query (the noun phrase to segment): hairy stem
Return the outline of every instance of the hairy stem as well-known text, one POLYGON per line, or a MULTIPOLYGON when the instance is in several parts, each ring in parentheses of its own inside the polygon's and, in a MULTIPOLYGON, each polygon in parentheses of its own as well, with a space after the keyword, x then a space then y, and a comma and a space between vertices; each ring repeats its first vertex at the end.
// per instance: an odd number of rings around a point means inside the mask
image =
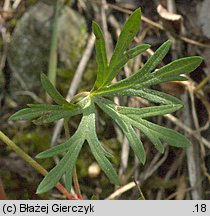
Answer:
MULTIPOLYGON (((1 140, 8 146, 13 150, 22 158, 36 170, 41 174, 44 176, 46 176, 48 174, 47 170, 46 170, 38 163, 33 159, 26 153, 20 148, 11 140, 1 131, 0 132, 0 140, 1 140)), ((57 189, 67 197, 67 199, 71 200, 75 200, 78 198, 76 198, 72 195, 69 193, 67 191, 63 186, 62 184, 58 183, 57 182, 56 187, 57 189)))

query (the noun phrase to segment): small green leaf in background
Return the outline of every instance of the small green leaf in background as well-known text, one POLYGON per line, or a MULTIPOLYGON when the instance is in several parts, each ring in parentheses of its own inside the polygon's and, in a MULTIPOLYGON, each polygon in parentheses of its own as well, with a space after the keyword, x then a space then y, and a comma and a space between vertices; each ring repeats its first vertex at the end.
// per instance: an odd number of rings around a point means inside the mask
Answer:
POLYGON ((92 195, 91 199, 89 200, 99 200, 97 196, 96 195, 92 195))

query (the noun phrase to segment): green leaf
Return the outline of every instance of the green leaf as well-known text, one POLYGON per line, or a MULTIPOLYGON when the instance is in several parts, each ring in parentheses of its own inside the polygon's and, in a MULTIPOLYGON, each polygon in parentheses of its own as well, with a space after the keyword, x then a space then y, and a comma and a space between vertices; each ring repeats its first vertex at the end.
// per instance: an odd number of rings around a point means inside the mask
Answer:
MULTIPOLYGON (((42 106, 38 105, 39 106, 32 106, 32 108, 25 108, 15 113, 11 116, 10 116, 9 120, 14 120, 12 121, 19 120, 31 120, 43 115, 53 110, 53 111, 63 109, 63 108, 57 105, 42 106)), ((41 104, 44 105, 46 104, 41 104)))
POLYGON ((25 108, 23 109, 18 111, 11 116, 10 115, 9 121, 25 120, 30 120, 36 118, 40 116, 44 113, 43 109, 35 109, 29 108, 25 108))
POLYGON ((50 123, 63 118, 70 117, 80 114, 82 112, 79 110, 68 110, 62 109, 64 110, 57 110, 49 111, 47 112, 42 114, 42 116, 35 120, 33 120, 33 123, 37 125, 40 125, 50 123))
POLYGON ((96 22, 92 22, 92 29, 96 38, 96 42, 95 46, 96 50, 96 54, 97 68, 98 66, 97 73, 97 79, 95 84, 96 86, 97 87, 103 84, 104 79, 106 74, 105 75, 107 68, 108 64, 107 62, 107 58, 105 42, 103 34, 100 28, 96 22))
POLYGON ((120 91, 124 89, 128 89, 133 87, 137 84, 139 84, 145 80, 146 79, 147 80, 146 76, 152 72, 155 68, 163 59, 170 49, 171 43, 170 41, 166 41, 165 43, 161 45, 149 59, 141 69, 140 69, 135 73, 129 77, 111 85, 107 87, 105 87, 95 92, 100 93, 116 91, 120 91))
MULTIPOLYGON (((175 147, 187 147, 191 146, 191 142, 184 136, 177 132, 171 129, 160 126, 143 119, 140 118, 136 119, 136 116, 133 116, 129 115, 130 119, 132 118, 132 121, 131 121, 133 125, 141 130, 142 130, 142 126, 146 127, 148 129, 154 134, 161 140, 166 142, 168 144, 175 147)), ((142 131, 143 133, 145 132, 143 131, 142 131)))
POLYGON ((97 97, 96 102, 101 109, 106 113, 116 122, 123 132, 127 138, 133 150, 141 163, 145 164, 146 156, 145 151, 143 145, 141 141, 137 136, 135 132, 130 124, 122 120, 121 116, 117 112, 115 107, 117 107, 114 103, 106 99, 102 98, 98 98, 97 97))
POLYGON ((59 145, 38 154, 36 158, 48 158, 65 152, 65 154, 58 164, 54 167, 38 186, 37 193, 43 193, 53 188, 63 175, 66 174, 66 188, 70 192, 72 181, 72 173, 78 156, 84 142, 87 141, 93 155, 102 169, 113 184, 119 184, 120 182, 116 171, 108 158, 112 156, 101 144, 97 136, 96 127, 96 104, 108 115, 113 119, 127 138, 131 147, 141 163, 145 163, 146 159, 146 155, 143 143, 135 130, 140 130, 154 145, 157 150, 162 153, 164 152, 164 147, 162 143, 167 143, 172 146, 179 147, 187 147, 191 145, 189 140, 174 130, 157 125, 145 119, 174 112, 181 108, 184 104, 178 99, 165 93, 150 89, 150 86, 170 81, 182 81, 187 79, 181 74, 193 72, 202 62, 202 58, 197 56, 189 57, 176 60, 156 70, 156 68, 167 54, 171 46, 171 42, 167 41, 161 46, 155 52, 139 70, 129 77, 113 84, 111 82, 129 60, 135 57, 149 48, 149 44, 142 44, 130 49, 128 49, 139 29, 141 21, 141 12, 138 8, 129 18, 125 24, 117 41, 115 50, 108 65, 104 36, 100 28, 97 23, 93 22, 91 26, 96 37, 96 57, 98 69, 96 82, 95 84, 96 90, 93 90, 84 97, 80 99, 80 94, 74 97, 78 99, 76 105, 68 102, 65 99, 56 89, 48 79, 46 75, 41 74, 41 81, 44 88, 58 105, 42 104, 28 104, 29 108, 26 108, 17 112, 10 117, 10 120, 33 120, 37 124, 49 123, 62 118, 67 118, 79 114, 83 115, 80 123, 76 131, 70 139, 59 145), (157 106, 138 108, 119 106, 110 100, 103 97, 114 97, 116 96, 136 96, 141 97, 157 105, 157 106))
POLYGON ((120 94, 124 95, 123 96, 127 95, 128 96, 138 96, 143 98, 149 101, 160 104, 182 104, 183 106, 183 102, 177 98, 168 94, 155 90, 144 88, 143 88, 139 90, 133 89, 129 89, 121 92, 120 94))
POLYGON ((188 81, 188 78, 183 76, 178 76, 180 75, 176 76, 176 74, 174 77, 172 73, 170 76, 158 77, 159 76, 155 77, 152 73, 152 75, 147 77, 146 79, 145 77, 145 81, 140 84, 137 84, 133 87, 136 89, 147 88, 153 85, 156 85, 162 83, 176 81, 188 81))
POLYGON ((164 152, 164 147, 162 143, 161 142, 161 141, 157 135, 150 130, 146 130, 146 128, 143 129, 143 127, 142 127, 142 131, 144 131, 143 133, 145 134, 154 145, 155 147, 159 152, 163 154, 164 152))
POLYGON ((191 57, 187 57, 176 60, 168 64, 154 72, 154 76, 159 76, 161 77, 172 74, 172 75, 176 75, 189 73, 195 70, 201 63, 203 59, 201 57, 197 56, 193 56, 191 57))
POLYGON ((116 46, 110 61, 109 66, 104 82, 102 86, 104 86, 110 83, 116 75, 116 73, 113 73, 113 68, 118 64, 122 57, 124 53, 129 46, 133 40, 135 35, 136 35, 139 30, 140 25, 141 21, 141 12, 139 8, 134 11, 125 24, 118 39, 116 46))
MULTIPOLYGON (((106 157, 107 157, 107 153, 102 147, 97 137, 95 125, 95 113, 93 112, 94 106, 90 106, 90 112, 88 116, 86 116, 88 125, 91 125, 91 127, 88 127, 88 130, 86 134, 86 138, 90 147, 92 153, 102 169, 108 177, 112 183, 119 185, 119 178, 115 170, 110 162, 106 157)), ((110 156, 110 153, 108 153, 108 156, 110 156)))
POLYGON ((30 120, 38 118, 39 119, 32 121, 36 124, 41 125, 39 124, 49 123, 62 118, 66 117, 70 117, 81 113, 82 112, 78 109, 74 107, 75 108, 68 108, 61 106, 57 105, 39 104, 29 104, 28 106, 31 108, 26 108, 19 111, 12 115, 9 119, 10 120, 30 120))
POLYGON ((40 153, 35 157, 38 158, 47 158, 52 157, 68 150, 73 144, 79 140, 84 142, 85 141, 85 137, 88 125, 88 123, 86 119, 86 117, 83 117, 81 121, 77 130, 72 137, 65 142, 47 150, 40 153))
POLYGON ((175 112, 183 106, 182 104, 170 104, 172 105, 155 106, 140 108, 134 108, 119 106, 117 108, 118 112, 125 115, 129 116, 130 115, 136 115, 136 118, 146 118, 150 117, 159 116, 175 112))
POLYGON ((119 91, 110 92, 106 91, 107 92, 102 92, 99 94, 96 95, 99 96, 107 96, 111 97, 118 96, 136 96, 141 97, 149 101, 160 104, 182 104, 183 106, 183 102, 177 98, 168 94, 158 91, 146 88, 139 89, 135 89, 132 88, 128 89, 127 89, 119 91))
POLYGON ((65 176, 65 186, 66 190, 70 193, 72 184, 72 174, 73 170, 67 168, 65 176))
POLYGON ((75 107, 75 105, 71 104, 68 102, 66 100, 57 90, 52 84, 49 80, 46 75, 42 73, 41 76, 41 81, 42 85, 46 91, 57 104, 61 105, 65 105, 69 107, 70 108, 74 109, 75 107))
POLYGON ((154 70, 158 64, 162 63, 161 62, 164 58, 168 52, 171 46, 171 42, 169 40, 167 41, 161 45, 149 59, 141 69, 128 78, 127 78, 129 82, 132 82, 137 83, 142 80, 144 80, 144 76, 147 74, 148 74, 154 70))
POLYGON ((150 76, 146 77, 145 81, 143 81, 140 85, 139 83, 139 87, 144 86, 149 86, 161 83, 175 80, 180 80, 180 78, 184 78, 179 76, 181 74, 185 74, 189 73, 193 71, 201 64, 202 60, 202 58, 198 56, 191 56, 193 57, 188 57, 179 59, 174 61, 150 74, 150 76))
POLYGON ((42 181, 39 185, 37 189, 37 194, 46 192, 53 188, 60 179, 67 169, 72 173, 74 167, 76 162, 76 160, 83 144, 83 139, 82 142, 79 140, 76 142, 74 142, 65 155, 60 161, 48 174, 42 181))
POLYGON ((64 143, 54 147, 41 153, 36 156, 36 158, 44 158, 51 157, 63 152, 68 151, 65 155, 61 160, 49 173, 43 180, 40 184, 37 190, 37 193, 43 193, 53 188, 62 176, 67 171, 68 174, 67 179, 68 183, 68 188, 69 190, 72 176, 72 172, 77 158, 80 151, 85 140, 86 129, 88 128, 87 120, 83 117, 77 130, 73 136, 68 140, 64 143))
POLYGON ((124 52, 129 46, 133 40, 135 35, 136 35, 139 30, 141 22, 141 12, 140 7, 133 12, 124 25, 119 37, 114 51, 112 57, 110 61, 110 66, 115 65, 120 58, 123 54, 124 52))
POLYGON ((63 106, 58 105, 44 104, 27 104, 28 107, 32 108, 41 109, 42 107, 43 111, 46 110, 58 110, 63 109, 63 106))
POLYGON ((110 162, 106 157, 104 153, 98 149, 98 147, 100 144, 100 142, 92 137, 90 136, 88 136, 87 140, 89 144, 91 151, 93 154, 98 163, 102 169, 108 177, 113 184, 119 185, 120 183, 119 178, 115 170, 110 162))
MULTIPOLYGON (((138 55, 142 53, 147 50, 147 49, 151 47, 149 44, 141 44, 139 45, 135 46, 137 47, 132 48, 129 50, 124 52, 123 58, 126 58, 126 62, 130 59, 134 58, 138 55)), ((122 61, 121 59, 120 61, 122 61)))
MULTIPOLYGON (((145 126, 141 124, 138 124, 134 123, 132 124, 136 127, 146 135, 155 147, 160 153, 163 153, 164 152, 164 148, 160 140, 157 135, 152 132, 154 131, 152 131, 145 126)), ((123 116, 121 117, 127 119, 127 117, 123 116)))
POLYGON ((128 140, 130 143, 131 147, 139 160, 142 164, 145 164, 146 158, 146 153, 144 149, 143 143, 141 142, 140 137, 138 137, 132 126, 129 124, 127 124, 128 132, 125 133, 124 129, 123 131, 128 139, 128 140))
MULTIPOLYGON (((189 140, 182 135, 170 129, 159 126, 142 119, 142 118, 165 114, 173 112, 182 107, 182 104, 173 104, 156 107, 142 108, 130 108, 118 106, 112 102, 106 99, 102 98, 98 99, 97 97, 96 102, 104 112, 106 112, 119 126, 127 137, 130 143, 132 144, 137 142, 136 136, 131 125, 141 130, 150 140, 154 145, 157 150, 163 153, 164 149, 162 143, 161 145, 161 140, 165 141, 170 145, 178 147, 186 147, 190 145, 189 140)), ((146 154, 143 152, 143 145, 141 144, 136 145, 132 147, 134 151, 142 163, 142 157, 146 154), (142 146, 137 151, 136 146, 142 146)))
POLYGON ((111 72, 109 73, 112 74, 114 78, 115 77, 125 65, 129 60, 135 57, 146 50, 150 47, 148 44, 142 44, 140 45, 135 47, 125 52, 120 59, 117 64, 113 67, 111 72))
POLYGON ((96 195, 92 195, 90 200, 99 200, 97 196, 96 195))
POLYGON ((59 154, 67 151, 73 143, 77 141, 77 139, 73 140, 75 139, 72 137, 71 138, 66 141, 66 142, 53 147, 42 152, 37 155, 36 154, 36 158, 41 159, 47 158, 55 156, 59 154))

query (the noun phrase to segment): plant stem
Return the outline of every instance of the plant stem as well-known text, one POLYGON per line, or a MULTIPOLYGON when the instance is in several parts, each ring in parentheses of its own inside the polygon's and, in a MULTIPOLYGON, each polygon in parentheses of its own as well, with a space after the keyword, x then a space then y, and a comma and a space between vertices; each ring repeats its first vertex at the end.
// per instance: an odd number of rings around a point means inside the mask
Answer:
POLYGON ((81 194, 79 183, 78 179, 77 174, 76 166, 75 165, 73 172, 73 179, 75 190, 76 193, 79 199, 83 199, 82 195, 81 194))
POLYGON ((70 103, 74 103, 78 101, 79 98, 88 96, 90 93, 91 92, 81 92, 77 94, 71 99, 70 103))
MULTIPOLYGON (((76 167, 75 165, 73 172, 73 179, 75 191, 77 195, 77 196, 79 199, 83 199, 82 195, 81 194, 80 188, 77 175, 76 167)), ((69 127, 68 122, 69 118, 64 118, 64 127, 66 138, 69 139, 70 137, 69 127)))
POLYGON ((56 78, 57 60, 57 51, 58 33, 58 26, 59 14, 61 6, 61 4, 60 0, 54 0, 55 2, 54 18, 52 26, 52 33, 50 49, 49 63, 48 72, 48 77, 52 84, 55 86, 56 82, 56 78))
MULTIPOLYGON (((0 140, 1 140, 13 150, 22 158, 28 163, 36 170, 41 174, 44 176, 46 176, 48 174, 47 170, 46 170, 38 163, 34 160, 26 153, 11 140, 1 131, 0 132, 0 140)), ((64 188, 62 184, 58 183, 57 182, 56 187, 56 188, 62 193, 70 200, 74 200, 78 199, 76 198, 72 195, 68 193, 66 189, 64 188)))
POLYGON ((198 92, 199 90, 203 88, 210 79, 210 74, 206 77, 195 87, 194 92, 198 92))
POLYGON ((1 178, 0 180, 0 200, 6 200, 7 199, 4 189, 3 185, 1 181, 1 178))
POLYGON ((134 182, 136 185, 139 191, 141 197, 139 197, 143 200, 145 200, 145 197, 140 187, 139 182, 137 182, 135 178, 133 178, 134 182))

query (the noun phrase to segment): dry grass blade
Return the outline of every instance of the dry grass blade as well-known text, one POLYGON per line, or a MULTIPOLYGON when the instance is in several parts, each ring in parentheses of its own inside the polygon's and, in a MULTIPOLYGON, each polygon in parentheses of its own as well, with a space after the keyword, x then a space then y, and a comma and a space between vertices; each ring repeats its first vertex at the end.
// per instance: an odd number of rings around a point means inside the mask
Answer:
MULTIPOLYGON (((119 197, 120 196, 124 193, 130 190, 135 187, 136 187, 136 183, 135 182, 131 182, 127 184, 118 189, 113 193, 106 198, 104 199, 107 200, 114 200, 114 199, 119 197)), ((139 183, 138 180, 137 183, 139 183)))

